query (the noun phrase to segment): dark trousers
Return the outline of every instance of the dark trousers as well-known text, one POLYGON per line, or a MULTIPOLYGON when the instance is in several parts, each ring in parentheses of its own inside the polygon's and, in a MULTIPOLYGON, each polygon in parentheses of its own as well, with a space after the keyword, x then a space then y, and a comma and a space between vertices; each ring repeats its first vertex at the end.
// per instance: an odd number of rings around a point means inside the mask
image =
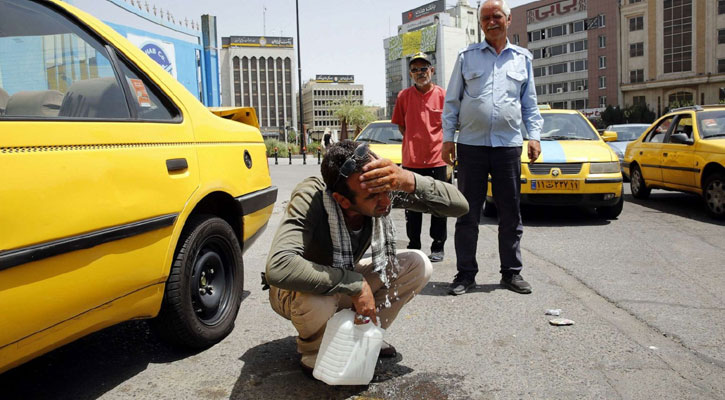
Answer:
MULTIPOLYGON (((405 210, 406 224, 406 229, 409 240, 408 249, 421 249, 422 213, 408 210, 405 210)), ((431 215, 430 235, 433 240, 431 247, 431 252, 436 252, 443 251, 447 235, 446 217, 438 217, 431 215)), ((424 176, 429 176, 442 181, 447 181, 446 172, 447 166, 430 168, 404 168, 424 176)))
POLYGON ((458 187, 469 203, 469 213, 457 219, 455 230, 455 245, 457 261, 458 278, 474 279, 478 271, 476 255, 481 209, 486 196, 487 186, 487 176, 491 175, 493 196, 498 212, 499 223, 498 234, 500 265, 500 273, 505 274, 519 273, 522 268, 520 245, 523 229, 520 211, 520 199, 521 147, 498 147, 474 146, 457 144, 458 172, 458 187))

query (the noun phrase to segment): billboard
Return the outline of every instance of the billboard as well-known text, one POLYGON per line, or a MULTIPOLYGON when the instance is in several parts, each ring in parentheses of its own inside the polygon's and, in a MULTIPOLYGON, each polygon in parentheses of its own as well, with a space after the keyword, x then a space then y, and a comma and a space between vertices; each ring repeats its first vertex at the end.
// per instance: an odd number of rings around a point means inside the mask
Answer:
POLYGON ((332 75, 326 74, 322 75, 318 74, 315 79, 316 82, 321 83, 354 83, 354 75, 332 75))
POLYGON ((437 13, 444 12, 445 10, 445 0, 437 0, 432 2, 414 9, 406 11, 402 13, 402 23, 404 24, 423 17, 437 13))
POLYGON ((129 33, 127 35, 127 39, 160 65, 176 79, 178 79, 177 73, 175 48, 173 43, 145 36, 136 35, 129 33))
POLYGON ((276 37, 254 36, 231 36, 229 37, 222 37, 222 47, 225 48, 232 46, 253 47, 278 47, 293 48, 293 37, 276 37))

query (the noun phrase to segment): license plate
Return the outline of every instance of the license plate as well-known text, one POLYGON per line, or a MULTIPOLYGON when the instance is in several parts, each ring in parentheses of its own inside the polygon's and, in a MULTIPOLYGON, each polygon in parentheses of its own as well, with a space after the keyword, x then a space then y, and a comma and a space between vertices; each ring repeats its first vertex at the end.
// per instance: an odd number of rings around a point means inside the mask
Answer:
POLYGON ((561 190, 574 191, 579 190, 580 182, 576 180, 531 180, 531 190, 561 190))

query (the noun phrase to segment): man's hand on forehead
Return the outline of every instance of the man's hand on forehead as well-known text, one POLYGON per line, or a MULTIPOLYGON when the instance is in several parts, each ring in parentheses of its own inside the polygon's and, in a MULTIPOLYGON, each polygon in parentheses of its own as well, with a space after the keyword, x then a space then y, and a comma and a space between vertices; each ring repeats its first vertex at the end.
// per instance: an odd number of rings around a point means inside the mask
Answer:
POLYGON ((361 187, 371 193, 377 193, 391 191, 403 191, 411 194, 415 189, 415 179, 411 171, 404 170, 388 159, 377 158, 365 165, 359 178, 361 183, 361 187))

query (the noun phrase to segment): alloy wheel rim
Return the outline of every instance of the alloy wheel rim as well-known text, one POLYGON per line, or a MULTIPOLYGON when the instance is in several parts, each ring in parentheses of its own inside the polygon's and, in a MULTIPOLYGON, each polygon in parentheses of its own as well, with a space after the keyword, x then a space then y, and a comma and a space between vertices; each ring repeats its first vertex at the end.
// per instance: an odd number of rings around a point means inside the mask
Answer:
POLYGON ((641 186, 640 175, 639 170, 635 169, 632 174, 631 184, 632 188, 633 193, 639 193, 641 186))
POLYGON ((725 212, 725 189, 723 181, 718 179, 711 182, 706 189, 705 198, 707 204, 710 210, 714 213, 718 215, 723 215, 725 212))

